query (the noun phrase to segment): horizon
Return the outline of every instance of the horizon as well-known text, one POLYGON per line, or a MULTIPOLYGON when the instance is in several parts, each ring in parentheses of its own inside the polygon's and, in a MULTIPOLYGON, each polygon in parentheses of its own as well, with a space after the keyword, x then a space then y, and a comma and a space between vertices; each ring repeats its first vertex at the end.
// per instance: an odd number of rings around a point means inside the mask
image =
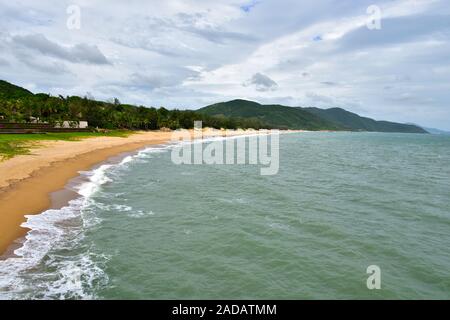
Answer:
POLYGON ((130 104, 194 110, 215 103, 241 99, 267 104, 278 104, 295 107, 341 108, 365 117, 401 123, 413 123, 423 127, 450 131, 448 56, 450 52, 450 9, 443 0, 351 1, 334 2, 327 0, 310 3, 292 1, 225 0, 216 2, 171 0, 164 3, 150 2, 107 3, 103 0, 91 1, 44 1, 37 3, 27 0, 19 4, 4 4, 0 13, 1 39, 0 70, 5 80, 34 92, 45 92, 54 95, 92 95, 95 99, 106 101, 115 97, 130 104), (368 26, 372 18, 379 18, 378 25, 368 26))

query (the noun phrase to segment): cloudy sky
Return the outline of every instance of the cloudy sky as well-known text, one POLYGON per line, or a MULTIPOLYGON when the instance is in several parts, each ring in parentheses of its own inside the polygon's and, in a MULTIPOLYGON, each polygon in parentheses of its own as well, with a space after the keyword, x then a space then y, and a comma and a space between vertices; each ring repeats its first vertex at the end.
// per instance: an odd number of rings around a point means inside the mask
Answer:
POLYGON ((450 5, 448 0, 314 0, 168 0, 164 1, 60 0, 0 0, 0 78, 25 87, 35 92, 69 95, 89 95, 105 101, 117 96, 122 102, 151 106, 165 106, 170 108, 193 109, 217 102, 240 98, 266 103, 278 103, 292 106, 343 107, 351 111, 378 119, 415 123, 450 130, 450 5), (381 12, 380 29, 374 29, 373 13, 371 5, 375 5, 381 12))

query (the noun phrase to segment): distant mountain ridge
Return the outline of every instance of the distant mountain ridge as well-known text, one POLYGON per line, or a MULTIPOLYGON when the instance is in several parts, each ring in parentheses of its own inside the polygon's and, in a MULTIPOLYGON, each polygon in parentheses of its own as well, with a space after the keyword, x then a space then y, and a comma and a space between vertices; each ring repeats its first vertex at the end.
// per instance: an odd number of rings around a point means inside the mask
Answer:
POLYGON ((254 118, 264 122, 275 128, 286 129, 325 130, 340 130, 359 131, 382 132, 421 133, 429 133, 417 125, 404 124, 386 121, 378 121, 358 115, 340 108, 321 109, 316 108, 291 107, 279 105, 263 105, 256 102, 238 99, 227 102, 217 103, 200 109, 197 111, 212 116, 219 116, 245 118, 254 118))
POLYGON ((219 116, 241 118, 251 118, 267 124, 274 128, 285 129, 325 130, 338 130, 342 129, 340 126, 320 117, 299 108, 295 108, 279 105, 262 105, 256 102, 238 99, 227 102, 219 103, 202 108, 196 111, 212 116, 219 116))
POLYGON ((447 131, 439 129, 433 128, 423 127, 423 129, 424 129, 428 132, 432 134, 443 135, 450 135, 450 131, 447 131))
POLYGON ((410 124, 404 124, 386 121, 379 121, 369 118, 360 116, 356 114, 340 108, 321 109, 317 108, 302 108, 322 118, 339 125, 347 129, 355 131, 384 132, 420 133, 427 133, 427 131, 418 126, 410 124))

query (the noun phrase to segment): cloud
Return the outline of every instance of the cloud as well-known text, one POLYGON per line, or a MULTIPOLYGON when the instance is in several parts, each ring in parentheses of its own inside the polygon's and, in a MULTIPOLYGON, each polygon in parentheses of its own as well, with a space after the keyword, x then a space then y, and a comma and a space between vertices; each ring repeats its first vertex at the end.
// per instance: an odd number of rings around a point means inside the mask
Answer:
POLYGON ((336 82, 330 81, 323 81, 321 82, 320 83, 327 86, 335 86, 340 85, 336 82))
POLYGON ((30 34, 22 36, 18 35, 11 37, 14 43, 39 52, 45 55, 54 57, 76 63, 103 64, 110 64, 106 58, 97 47, 82 43, 69 47, 65 47, 51 41, 41 34, 30 34))
POLYGON ((311 92, 307 92, 306 94, 307 102, 308 100, 308 105, 315 105, 313 106, 322 105, 327 105, 329 106, 335 104, 336 102, 334 99, 328 96, 325 96, 311 92))
POLYGON ((181 80, 175 76, 164 74, 159 74, 155 73, 151 74, 133 73, 130 77, 130 81, 128 85, 137 88, 142 88, 146 90, 153 90, 158 88, 175 86, 181 82, 181 80))
POLYGON ((242 85, 245 86, 254 86, 256 90, 260 92, 271 91, 275 90, 278 88, 278 84, 273 80, 267 76, 263 74, 259 73, 256 73, 248 80, 242 85))
POLYGON ((314 37, 313 40, 315 42, 322 41, 323 40, 321 36, 319 35, 318 35, 314 37))
POLYGON ((37 71, 44 73, 50 74, 53 76, 64 74, 70 72, 66 66, 62 63, 57 61, 49 61, 40 57, 36 57, 26 54, 21 53, 17 55, 16 54, 16 58, 29 67, 37 71))
POLYGON ((214 43, 224 43, 227 41, 256 41, 257 38, 253 35, 233 31, 229 31, 208 22, 205 14, 201 13, 190 14, 180 13, 176 17, 178 18, 166 22, 181 31, 188 32, 214 43))
POLYGON ((252 0, 252 1, 248 3, 243 5, 240 7, 242 11, 247 12, 245 13, 249 13, 253 8, 259 4, 259 1, 255 0, 252 0))
POLYGON ((7 60, 0 57, 0 66, 9 66, 10 64, 7 60))
POLYGON ((208 27, 202 28, 187 27, 183 29, 196 35, 200 36, 209 41, 215 43, 224 43, 228 41, 235 41, 239 42, 248 41, 255 41, 258 39, 254 36, 237 32, 233 32, 221 30, 208 27))
POLYGON ((370 30, 364 25, 344 35, 338 43, 340 50, 357 50, 374 47, 393 45, 397 45, 402 43, 416 41, 433 38, 432 35, 436 34, 436 38, 447 38, 450 31, 450 17, 446 15, 437 14, 439 15, 416 15, 382 19, 381 30, 370 30))

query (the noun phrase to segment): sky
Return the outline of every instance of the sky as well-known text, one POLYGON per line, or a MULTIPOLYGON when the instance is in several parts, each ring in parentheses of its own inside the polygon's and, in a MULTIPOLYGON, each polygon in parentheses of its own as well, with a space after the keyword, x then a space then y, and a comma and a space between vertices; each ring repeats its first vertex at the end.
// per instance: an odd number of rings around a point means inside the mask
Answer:
POLYGON ((313 1, 291 0, 141 0, 114 1, 100 0, 22 0, 12 1, 0 0, 0 78, 34 91, 54 94, 87 96, 102 100, 117 98, 123 103, 149 106, 185 109, 195 109, 214 103, 240 98, 267 104, 326 108, 339 107, 376 119, 418 124, 450 131, 450 4, 448 0, 317 0, 313 1))

